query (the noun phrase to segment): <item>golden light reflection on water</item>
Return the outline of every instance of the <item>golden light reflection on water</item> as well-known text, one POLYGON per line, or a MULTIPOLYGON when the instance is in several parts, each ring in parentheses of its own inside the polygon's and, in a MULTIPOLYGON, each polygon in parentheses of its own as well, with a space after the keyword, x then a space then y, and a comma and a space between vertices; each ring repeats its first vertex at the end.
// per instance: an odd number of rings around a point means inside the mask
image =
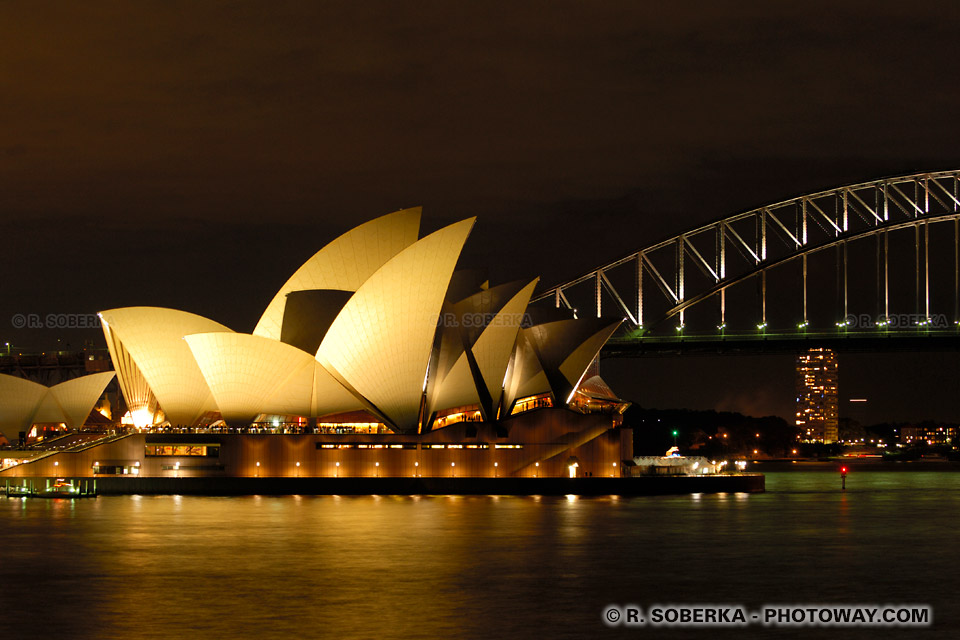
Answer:
POLYGON ((936 554, 903 556, 904 541, 953 539, 960 505, 960 474, 860 474, 844 494, 826 474, 795 472, 768 476, 768 494, 689 495, 642 498, 557 496, 351 496, 241 497, 137 496, 74 500, 0 499, 0 530, 4 531, 0 576, 3 609, 17 611, 13 635, 34 635, 42 620, 44 636, 172 638, 225 637, 590 637, 607 631, 598 622, 602 606, 618 602, 884 602, 900 593, 934 605, 936 620, 949 619, 960 580, 936 554))

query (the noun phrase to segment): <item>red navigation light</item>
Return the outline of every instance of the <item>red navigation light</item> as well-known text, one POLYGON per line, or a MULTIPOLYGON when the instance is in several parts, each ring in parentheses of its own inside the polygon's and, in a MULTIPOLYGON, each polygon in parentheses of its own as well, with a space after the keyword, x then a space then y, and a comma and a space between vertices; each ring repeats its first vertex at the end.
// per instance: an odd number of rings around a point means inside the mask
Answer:
POLYGON ((840 470, 841 471, 841 475, 845 476, 846 475, 848 470, 846 466, 842 466, 840 470))

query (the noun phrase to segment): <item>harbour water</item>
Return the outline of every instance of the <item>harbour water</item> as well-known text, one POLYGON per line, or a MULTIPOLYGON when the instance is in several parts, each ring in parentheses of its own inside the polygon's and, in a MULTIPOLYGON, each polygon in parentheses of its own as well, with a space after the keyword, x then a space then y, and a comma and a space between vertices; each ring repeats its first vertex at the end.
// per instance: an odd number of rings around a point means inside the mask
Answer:
POLYGON ((829 637, 956 637, 960 624, 960 576, 956 541, 960 518, 960 473, 865 471, 851 474, 842 493, 837 474, 818 470, 768 473, 766 493, 617 498, 473 496, 258 497, 104 496, 91 500, 0 499, 0 638, 270 638, 703 637, 795 637, 796 630, 753 627, 745 630, 610 629, 600 617, 607 604, 726 603, 758 607, 765 604, 930 604, 935 624, 927 630, 807 629, 802 635, 829 637))

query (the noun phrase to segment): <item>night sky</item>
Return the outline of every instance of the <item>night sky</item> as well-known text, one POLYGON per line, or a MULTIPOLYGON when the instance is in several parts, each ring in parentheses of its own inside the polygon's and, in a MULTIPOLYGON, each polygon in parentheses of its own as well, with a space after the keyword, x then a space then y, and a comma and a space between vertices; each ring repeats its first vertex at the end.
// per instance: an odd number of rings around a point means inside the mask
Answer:
MULTIPOLYGON (((495 281, 540 275, 544 284, 556 283, 695 224, 811 191, 913 171, 960 169, 960 88, 956 81, 960 8, 953 2, 736 3, 546 2, 205 2, 3 2, 0 6, 0 227, 3 241, 0 338, 26 351, 103 340, 99 331, 17 330, 8 319, 19 313, 86 313, 127 305, 167 306, 195 312, 247 333, 284 279, 326 242, 363 221, 402 207, 424 205, 426 232, 467 216, 480 216, 461 265, 490 267, 495 281)), ((648 406, 728 409, 790 417, 794 382, 790 356, 631 360, 608 363, 603 371, 619 394, 648 406)), ((931 418, 959 420, 960 355, 843 356, 841 362, 842 415, 849 397, 869 398, 854 417, 869 422, 931 418)))

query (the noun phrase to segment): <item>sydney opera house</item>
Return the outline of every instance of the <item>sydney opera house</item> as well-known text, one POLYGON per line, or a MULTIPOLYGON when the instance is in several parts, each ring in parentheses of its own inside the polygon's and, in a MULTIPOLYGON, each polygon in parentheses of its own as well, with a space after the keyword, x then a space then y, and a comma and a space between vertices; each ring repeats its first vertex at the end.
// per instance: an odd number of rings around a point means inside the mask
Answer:
POLYGON ((620 318, 575 318, 570 310, 529 305, 537 280, 492 284, 480 272, 456 268, 475 219, 462 220, 420 238, 420 208, 390 213, 346 232, 313 255, 276 292, 251 333, 239 333, 211 319, 169 308, 135 307, 104 310, 99 316, 115 372, 85 376, 50 388, 12 376, 0 376, 0 428, 11 442, 32 425, 54 422, 78 430, 115 373, 122 396, 122 418, 108 430, 79 442, 29 451, 0 450, 0 477, 256 477, 519 477, 620 476, 624 461, 633 458, 630 431, 620 427, 625 404, 600 379, 595 362, 602 346, 620 324, 620 318))

